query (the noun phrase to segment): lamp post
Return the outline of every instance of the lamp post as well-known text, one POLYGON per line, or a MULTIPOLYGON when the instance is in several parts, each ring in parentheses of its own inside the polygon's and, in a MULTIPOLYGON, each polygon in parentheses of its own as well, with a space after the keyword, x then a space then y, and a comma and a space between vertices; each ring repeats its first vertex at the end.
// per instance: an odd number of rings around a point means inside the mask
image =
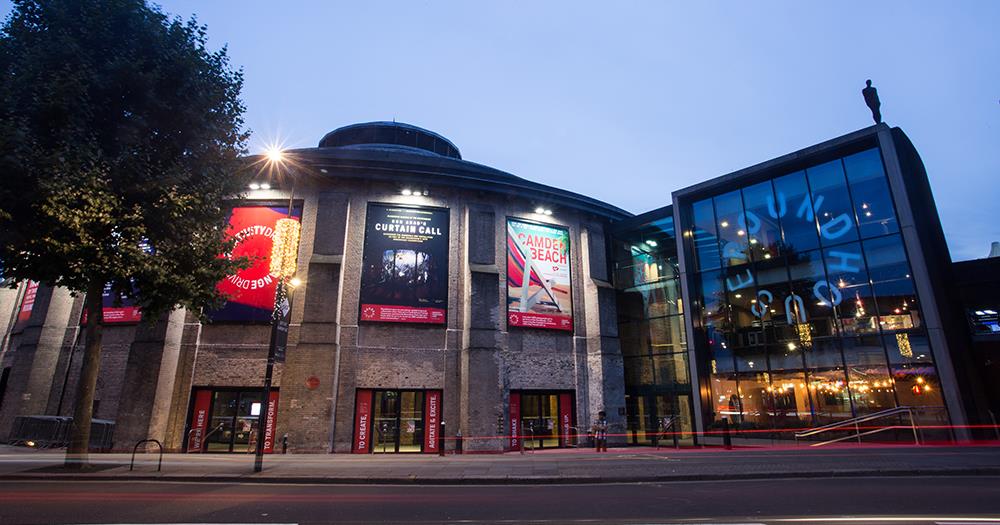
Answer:
MULTIPOLYGON (((300 223, 292 217, 294 186, 294 181, 290 189, 288 215, 276 222, 270 261, 269 273, 277 278, 277 283, 271 321, 271 330, 264 381, 262 406, 258 418, 254 470, 261 473, 269 415, 272 413, 270 395, 275 361, 284 361, 290 315, 289 289, 296 283, 297 256, 300 234, 300 223)), ((283 159, 280 150, 271 150, 267 155, 269 161, 280 164, 283 159)), ((270 434, 272 441, 275 435, 272 427, 270 434)), ((277 422, 271 421, 272 426, 277 422)))

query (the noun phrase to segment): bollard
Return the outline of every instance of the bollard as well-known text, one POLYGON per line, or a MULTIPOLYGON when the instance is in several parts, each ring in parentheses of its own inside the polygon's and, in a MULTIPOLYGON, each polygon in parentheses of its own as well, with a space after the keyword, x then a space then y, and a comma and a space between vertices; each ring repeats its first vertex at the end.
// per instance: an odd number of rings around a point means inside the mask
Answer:
POLYGON ((727 417, 721 418, 723 434, 723 442, 725 450, 732 450, 732 442, 730 433, 729 422, 727 417))
POLYGON ((459 428, 456 435, 456 446, 455 453, 461 455, 463 451, 463 442, 462 433, 459 428))
POLYGON ((287 454, 288 442, 289 435, 287 433, 283 435, 282 440, 282 454, 287 454))
POLYGON ((439 435, 439 446, 438 444, 439 452, 439 456, 445 456, 445 440, 446 424, 443 420, 440 422, 439 435))

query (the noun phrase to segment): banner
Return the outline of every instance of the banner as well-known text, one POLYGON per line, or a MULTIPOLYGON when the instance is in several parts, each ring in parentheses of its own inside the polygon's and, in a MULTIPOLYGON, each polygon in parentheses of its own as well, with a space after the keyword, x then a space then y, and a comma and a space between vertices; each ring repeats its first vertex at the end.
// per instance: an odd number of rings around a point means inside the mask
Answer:
POLYGON ((510 392, 509 410, 510 444, 509 450, 519 450, 521 435, 520 416, 521 412, 520 399, 520 393, 510 392))
POLYGON ((361 389, 356 391, 356 408, 355 419, 354 440, 352 452, 359 454, 369 453, 371 449, 371 441, 370 432, 371 426, 370 421, 372 410, 372 390, 361 389))
POLYGON ((507 218, 507 284, 508 326, 572 331, 571 277, 569 247, 569 231, 565 228, 507 218))
POLYGON ((573 411, 572 394, 568 393, 560 393, 558 402, 559 410, 559 420, 561 440, 561 446, 568 447, 573 443, 573 436, 572 418, 573 411))
POLYGON ((266 409, 264 435, 264 443, 263 452, 268 454, 273 453, 275 441, 275 429, 277 418, 277 412, 279 397, 279 391, 271 390, 269 393, 269 397, 266 409))
POLYGON ((22 328, 28 321, 30 319, 38 289, 39 283, 35 281, 28 281, 26 284, 20 307, 18 311, 15 327, 22 328))
POLYGON ((448 283, 449 213, 447 209, 413 206, 368 203, 360 296, 360 320, 365 321, 409 323, 442 324, 446 323, 448 283))
MULTIPOLYGON (((270 274, 270 258, 273 242, 274 230, 277 220, 288 216, 288 208, 278 207, 250 206, 234 208, 231 213, 226 238, 236 238, 236 244, 231 254, 232 258, 247 257, 252 261, 251 266, 227 277, 218 283, 217 288, 230 299, 221 309, 207 313, 212 321, 257 322, 270 322, 274 306, 277 278, 270 274)), ((293 218, 299 219, 301 215, 301 208, 295 208, 292 213, 293 218)))
MULTIPOLYGON (((130 323, 136 323, 142 320, 141 310, 139 306, 135 305, 133 300, 121 293, 116 299, 110 283, 107 283, 103 291, 102 296, 103 324, 130 323)), ((87 321, 87 310, 83 309, 81 319, 81 325, 85 325, 87 321)))
POLYGON ((439 436, 441 417, 441 390, 427 390, 425 396, 425 420, 426 422, 424 436, 424 453, 433 454, 439 452, 439 436))
POLYGON ((210 417, 209 413, 212 395, 211 389, 199 389, 195 391, 195 398, 188 441, 187 452, 201 452, 204 447, 204 441, 210 417))

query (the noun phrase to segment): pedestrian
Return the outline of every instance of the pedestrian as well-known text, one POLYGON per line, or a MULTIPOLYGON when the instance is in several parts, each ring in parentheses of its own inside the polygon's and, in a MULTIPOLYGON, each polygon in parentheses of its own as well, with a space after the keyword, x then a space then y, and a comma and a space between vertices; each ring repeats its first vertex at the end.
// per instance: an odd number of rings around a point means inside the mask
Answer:
POLYGON ((594 443, 595 441, 596 452, 607 452, 607 440, 608 422, 606 418, 606 412, 602 410, 598 414, 598 418, 593 427, 594 443))

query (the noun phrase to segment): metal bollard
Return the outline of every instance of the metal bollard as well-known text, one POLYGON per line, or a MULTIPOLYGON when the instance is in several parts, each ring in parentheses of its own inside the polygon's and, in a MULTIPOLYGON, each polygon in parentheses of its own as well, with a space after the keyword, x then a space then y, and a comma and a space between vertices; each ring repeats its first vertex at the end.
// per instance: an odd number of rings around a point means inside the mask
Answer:
POLYGON ((439 452, 439 456, 444 457, 445 455, 445 440, 446 424, 443 420, 440 422, 439 435, 439 446, 438 444, 439 452))
POLYGON ((732 441, 730 433, 729 421, 727 417, 721 418, 723 434, 723 442, 725 450, 732 450, 732 441))
POLYGON ((462 433, 460 429, 456 432, 456 445, 455 454, 461 455, 463 451, 463 442, 462 433))
POLYGON ((289 435, 287 433, 283 435, 282 440, 282 454, 287 454, 288 442, 289 435))

